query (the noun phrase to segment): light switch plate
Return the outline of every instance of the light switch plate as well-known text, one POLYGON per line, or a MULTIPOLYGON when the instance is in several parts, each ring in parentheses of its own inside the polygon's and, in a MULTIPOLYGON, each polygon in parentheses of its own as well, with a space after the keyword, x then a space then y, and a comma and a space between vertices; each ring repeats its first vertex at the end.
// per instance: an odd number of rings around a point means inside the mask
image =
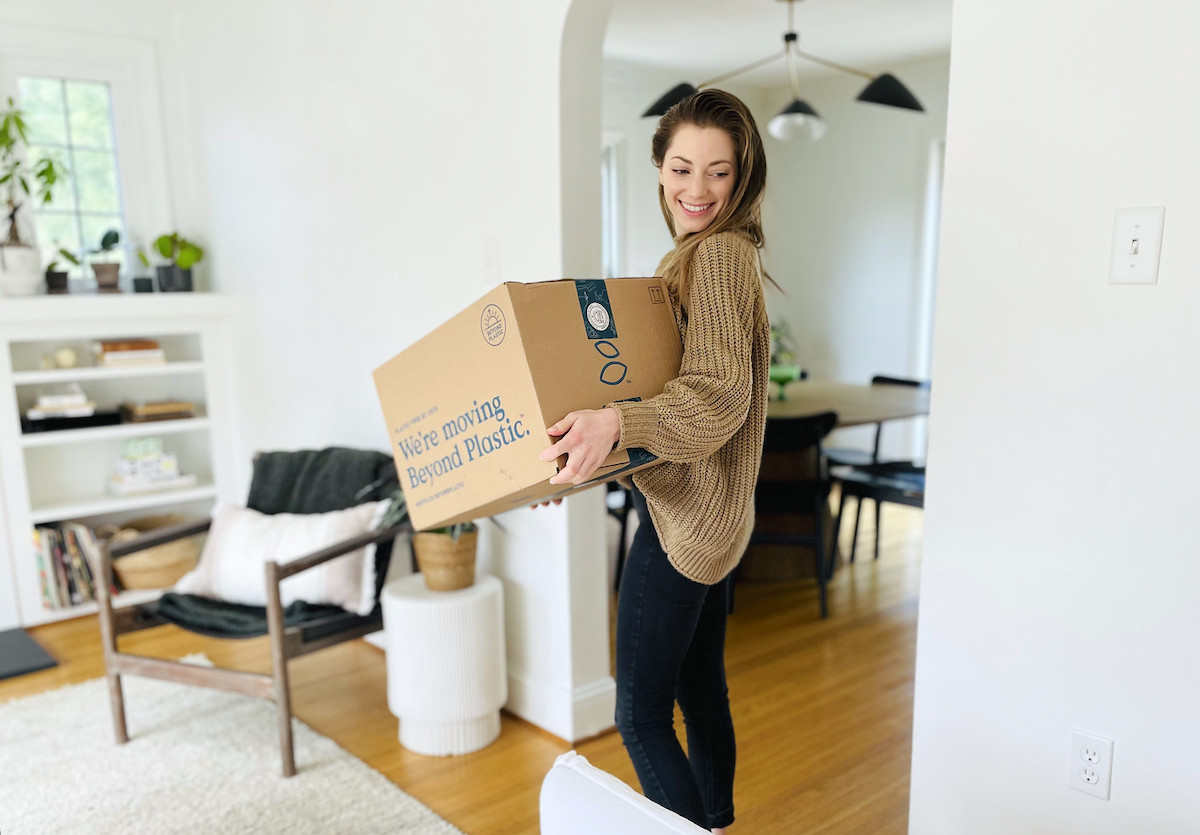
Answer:
POLYGON ((1110 265, 1109 284, 1156 284, 1157 280, 1165 210, 1164 206, 1152 207, 1122 208, 1116 209, 1110 265))

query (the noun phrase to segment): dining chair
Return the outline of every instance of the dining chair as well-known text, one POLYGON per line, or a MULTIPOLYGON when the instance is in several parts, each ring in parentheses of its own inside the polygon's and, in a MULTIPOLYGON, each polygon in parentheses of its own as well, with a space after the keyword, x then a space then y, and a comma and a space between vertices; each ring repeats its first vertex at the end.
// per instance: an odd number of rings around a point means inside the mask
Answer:
MULTIPOLYGON (((854 529, 849 560, 854 563, 861 516, 862 499, 874 501, 875 521, 874 559, 879 559, 880 550, 882 505, 885 501, 923 508, 925 470, 924 465, 911 460, 887 460, 880 457, 880 449, 883 424, 877 423, 871 451, 838 448, 827 450, 833 480, 840 488, 839 508, 834 531, 833 549, 835 554, 846 499, 853 496, 856 500, 854 529)), ((872 385, 904 386, 929 390, 930 382, 912 379, 877 375, 870 380, 872 385)))
MULTIPOLYGON (((829 572, 825 559, 827 533, 826 516, 831 486, 828 464, 822 449, 822 442, 837 424, 837 413, 832 411, 804 417, 772 418, 767 421, 763 446, 764 464, 755 492, 755 509, 758 519, 771 516, 799 516, 812 518, 811 532, 763 532, 758 524, 749 544, 777 544, 807 546, 812 549, 819 592, 821 618, 828 617, 826 586, 829 572)), ((733 587, 730 583, 729 607, 732 611, 733 587)))

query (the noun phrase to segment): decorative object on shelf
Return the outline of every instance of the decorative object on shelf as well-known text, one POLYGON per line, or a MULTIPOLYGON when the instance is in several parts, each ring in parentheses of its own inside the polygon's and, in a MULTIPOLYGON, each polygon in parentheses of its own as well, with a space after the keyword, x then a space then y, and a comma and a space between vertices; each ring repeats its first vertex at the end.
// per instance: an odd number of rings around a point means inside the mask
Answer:
POLYGON ((159 290, 165 292, 191 291, 193 289, 191 268, 203 258, 204 252, 202 248, 184 238, 177 232, 173 232, 168 235, 161 235, 154 241, 154 249, 162 257, 169 260, 170 264, 157 266, 159 290))
POLYGON ((464 522, 452 526, 414 534, 412 542, 419 569, 429 589, 435 591, 450 591, 469 587, 474 583, 477 537, 477 528, 473 522, 464 522))
POLYGON ((99 254, 103 260, 90 262, 96 277, 98 290, 102 292, 119 292, 119 284, 120 264, 109 261, 109 254, 121 240, 119 229, 109 229, 102 235, 98 249, 91 250, 91 254, 99 254))
MULTIPOLYGON (((180 539, 118 558, 112 562, 117 581, 122 589, 158 589, 169 588, 197 565, 205 538, 202 534, 180 539)), ((108 525, 97 528, 96 536, 110 547, 129 541, 160 528, 192 521, 191 517, 175 514, 161 514, 127 521, 119 525, 108 525)))
POLYGON ((79 259, 72 253, 64 248, 56 246, 55 253, 45 270, 45 278, 48 294, 63 294, 68 292, 69 288, 68 280, 69 274, 67 270, 59 269, 59 257, 71 264, 79 266, 79 259))
POLYGON ((115 462, 114 473, 109 477, 108 487, 110 492, 119 496, 139 495, 194 486, 198 482, 195 474, 182 474, 175 454, 165 452, 161 437, 128 438, 124 443, 122 456, 115 462))
POLYGON ((35 295, 43 279, 40 256, 32 241, 23 238, 20 227, 21 211, 26 201, 35 197, 43 205, 52 203, 52 190, 67 171, 50 154, 34 157, 29 150, 30 141, 23 113, 9 96, 6 109, 0 111, 0 187, 3 191, 8 223, 7 237, 0 244, 0 288, 6 296, 35 295))
POLYGON ((780 140, 805 139, 815 142, 824 135, 827 125, 814 108, 801 98, 795 62, 799 57, 832 69, 866 78, 869 82, 855 100, 924 113, 923 107, 911 92, 894 76, 888 73, 877 75, 828 60, 800 50, 798 46, 798 35, 794 28, 794 0, 785 0, 788 4, 788 28, 783 36, 784 46, 782 51, 704 82, 697 87, 685 82, 674 87, 660 98, 644 113, 642 117, 660 117, 674 105, 702 89, 771 63, 782 56, 786 59, 792 102, 769 121, 767 129, 772 136, 780 140))
POLYGON ((195 404, 187 401, 170 400, 160 401, 128 401, 121 404, 121 412, 125 421, 136 423, 169 420, 187 419, 195 417, 195 404))
POLYGON ((165 353, 157 340, 142 338, 118 339, 100 340, 93 343, 92 348, 97 367, 122 367, 165 364, 166 360, 165 353))
POLYGON ((26 411, 26 417, 35 420, 50 418, 71 418, 91 416, 95 411, 95 404, 75 381, 60 385, 38 388, 35 406, 26 411))

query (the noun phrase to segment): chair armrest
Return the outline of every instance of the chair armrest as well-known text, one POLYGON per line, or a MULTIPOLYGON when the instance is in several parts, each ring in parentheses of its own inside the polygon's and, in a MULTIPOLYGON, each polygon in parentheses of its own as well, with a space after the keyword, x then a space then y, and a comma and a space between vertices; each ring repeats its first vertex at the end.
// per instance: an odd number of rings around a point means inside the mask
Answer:
MULTIPOLYGON (((278 576, 281 580, 373 543, 379 543, 392 538, 403 532, 411 531, 411 525, 408 521, 388 528, 362 534, 284 564, 268 563, 268 566, 277 565, 278 576)), ((268 583, 271 574, 268 569, 268 583)))
POLYGON ((204 518, 155 529, 135 538, 101 550, 113 559, 190 536, 206 532, 211 526, 212 518, 204 518))

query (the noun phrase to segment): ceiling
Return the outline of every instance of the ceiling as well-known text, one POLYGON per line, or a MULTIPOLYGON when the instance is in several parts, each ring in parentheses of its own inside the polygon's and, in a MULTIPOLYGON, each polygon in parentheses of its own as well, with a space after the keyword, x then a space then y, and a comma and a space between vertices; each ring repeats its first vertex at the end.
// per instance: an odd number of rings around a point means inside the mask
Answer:
MULTIPOLYGON (((696 84, 781 51, 788 20, 788 3, 783 0, 616 0, 604 44, 604 58, 660 68, 679 70, 680 78, 696 84)), ((800 49, 829 60, 876 73, 907 62, 948 54, 950 45, 951 0, 795 0, 794 22, 800 49)), ((787 82, 783 60, 738 77, 740 84, 763 87, 787 82)), ((796 66, 802 76, 823 76, 833 71, 803 60, 796 66)))

